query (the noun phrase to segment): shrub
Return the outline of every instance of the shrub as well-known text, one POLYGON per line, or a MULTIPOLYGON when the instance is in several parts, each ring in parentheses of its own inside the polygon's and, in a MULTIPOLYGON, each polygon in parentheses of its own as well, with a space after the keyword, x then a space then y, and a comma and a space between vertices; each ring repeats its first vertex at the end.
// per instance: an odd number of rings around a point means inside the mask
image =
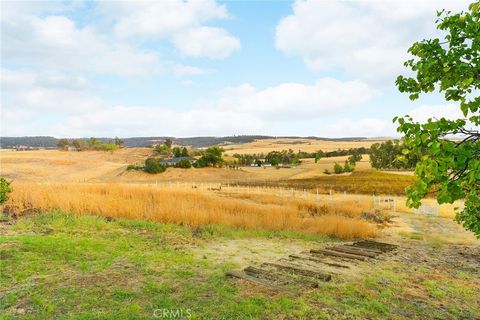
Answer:
POLYGON ((102 143, 98 145, 98 149, 105 151, 114 151, 120 148, 120 146, 116 144, 112 143, 102 143))
POLYGON ((333 169, 335 174, 339 174, 344 172, 344 167, 343 167, 337 163, 336 162, 333 169))
POLYGON ((8 181, 2 177, 0 177, 0 204, 1 204, 5 203, 8 199, 9 195, 12 191, 11 187, 10 186, 11 182, 8 181))
POLYGON ((182 168, 187 169, 192 167, 192 165, 190 161, 186 159, 181 159, 176 165, 177 168, 182 168))
POLYGON ((157 173, 161 173, 165 171, 166 171, 166 166, 162 164, 160 159, 154 158, 149 158, 145 160, 145 165, 144 170, 145 172, 153 174, 157 173))
POLYGON ((355 168, 355 166, 350 164, 348 160, 347 161, 346 160, 343 168, 343 172, 353 172, 355 168))

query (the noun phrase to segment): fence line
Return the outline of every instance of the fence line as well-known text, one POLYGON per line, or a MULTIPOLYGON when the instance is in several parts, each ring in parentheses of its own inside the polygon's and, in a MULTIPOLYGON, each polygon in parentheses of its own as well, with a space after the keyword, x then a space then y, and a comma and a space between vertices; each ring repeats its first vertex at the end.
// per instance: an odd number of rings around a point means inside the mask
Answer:
MULTIPOLYGON (((240 184, 215 182, 205 183, 198 183, 194 181, 190 182, 180 182, 172 183, 171 181, 165 182, 160 182, 157 180, 154 184, 155 187, 164 188, 174 188, 182 190, 196 190, 200 192, 222 191, 252 194, 269 194, 276 195, 280 197, 287 197, 311 200, 318 202, 326 201, 335 202, 334 195, 347 198, 352 195, 343 190, 343 193, 335 192, 331 189, 325 194, 321 194, 318 188, 312 190, 304 188, 300 189, 296 189, 291 187, 286 189, 280 186, 258 186, 252 187, 248 185, 241 186, 240 184)), ((397 213, 397 196, 375 195, 371 195, 374 209, 387 209, 397 213)), ((434 207, 426 205, 414 210, 414 213, 438 215, 438 206, 434 207)), ((366 199, 369 195, 357 195, 353 201, 360 203, 362 199, 366 199)))

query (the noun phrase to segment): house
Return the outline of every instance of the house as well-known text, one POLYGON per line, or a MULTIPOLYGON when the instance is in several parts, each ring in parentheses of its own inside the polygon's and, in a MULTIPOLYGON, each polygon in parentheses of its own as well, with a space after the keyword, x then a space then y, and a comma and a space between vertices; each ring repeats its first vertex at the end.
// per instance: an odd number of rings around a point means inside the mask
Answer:
POLYGON ((178 164, 181 160, 187 160, 191 162, 192 164, 197 161, 197 159, 189 156, 184 156, 182 157, 175 157, 167 159, 163 159, 161 162, 162 164, 174 166, 178 164))

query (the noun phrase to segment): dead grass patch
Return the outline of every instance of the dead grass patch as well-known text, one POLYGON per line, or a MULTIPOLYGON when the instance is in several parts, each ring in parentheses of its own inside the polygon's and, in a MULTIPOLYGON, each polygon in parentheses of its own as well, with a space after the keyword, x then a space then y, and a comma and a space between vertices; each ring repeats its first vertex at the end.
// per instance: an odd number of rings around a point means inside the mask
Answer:
POLYGON ((359 218, 346 209, 327 211, 308 203, 300 205, 299 200, 281 202, 265 196, 262 203, 249 201, 237 198, 220 196, 213 193, 205 193, 193 190, 168 189, 153 186, 125 184, 44 184, 19 182, 14 184, 14 191, 8 204, 20 211, 29 208, 35 208, 42 211, 57 209, 78 214, 93 214, 102 216, 135 219, 144 219, 156 222, 183 224, 194 228, 211 224, 218 224, 249 229, 280 230, 291 230, 333 236, 344 239, 373 237, 377 234, 375 225, 359 218), (312 214, 312 210, 317 210, 322 215, 312 214))

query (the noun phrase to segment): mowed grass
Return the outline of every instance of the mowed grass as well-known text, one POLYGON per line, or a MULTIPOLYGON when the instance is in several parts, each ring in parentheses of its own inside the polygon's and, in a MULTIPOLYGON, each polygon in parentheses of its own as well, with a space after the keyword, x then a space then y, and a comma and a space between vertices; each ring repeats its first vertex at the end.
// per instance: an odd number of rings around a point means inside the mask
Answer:
MULTIPOLYGON (((300 296, 291 296, 227 278, 224 271, 238 267, 226 259, 220 263, 196 254, 196 250, 205 243, 242 237, 269 239, 275 243, 279 238, 300 236, 295 232, 243 230, 221 226, 207 227, 197 230, 175 224, 160 224, 148 221, 120 219, 109 221, 102 217, 85 215, 77 216, 56 211, 26 217, 0 224, 0 314, 3 319, 150 319, 166 310, 180 310, 191 319, 472 319, 478 318, 480 284, 477 272, 456 270, 447 265, 427 265, 418 260, 413 268, 411 261, 385 261, 371 264, 360 274, 353 274, 343 279, 335 277, 331 283, 325 283, 313 291, 300 292, 300 296)), ((312 247, 329 238, 313 236, 308 238, 312 247)))
POLYGON ((36 209, 42 211, 57 209, 76 214, 92 214, 107 217, 134 219, 142 219, 155 222, 180 224, 195 228, 212 224, 218 224, 230 227, 254 230, 286 230, 302 232, 309 234, 322 234, 344 239, 376 237, 376 226, 368 221, 361 219, 361 214, 366 211, 373 212, 372 203, 343 202, 326 204, 320 204, 313 201, 284 199, 275 195, 258 196, 254 199, 250 196, 219 194, 190 190, 164 188, 151 185, 113 184, 83 184, 79 183, 47 184, 14 182, 13 192, 8 204, 18 212, 28 209, 36 209))

